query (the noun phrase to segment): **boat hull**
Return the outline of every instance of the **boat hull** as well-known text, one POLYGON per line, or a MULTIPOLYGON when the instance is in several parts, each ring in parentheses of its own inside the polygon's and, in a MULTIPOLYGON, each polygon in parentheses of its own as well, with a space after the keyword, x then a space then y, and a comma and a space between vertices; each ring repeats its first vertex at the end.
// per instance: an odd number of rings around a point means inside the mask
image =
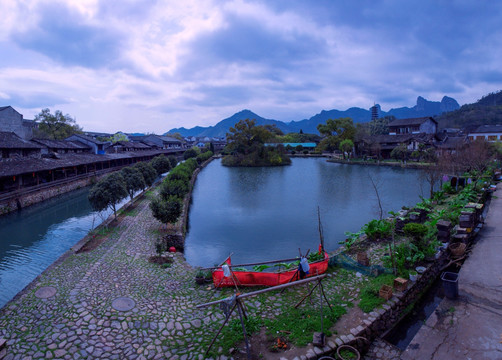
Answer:
MULTIPOLYGON (((229 277, 224 277, 223 270, 220 268, 214 270, 212 275, 213 279, 213 283, 215 287, 246 286, 244 287, 259 286, 276 286, 301 279, 297 268, 281 272, 266 272, 244 271, 232 271, 231 276, 229 277)), ((313 263, 309 263, 310 270, 306 277, 314 276, 322 274, 327 271, 329 258, 326 252, 324 260, 318 261, 313 263)))

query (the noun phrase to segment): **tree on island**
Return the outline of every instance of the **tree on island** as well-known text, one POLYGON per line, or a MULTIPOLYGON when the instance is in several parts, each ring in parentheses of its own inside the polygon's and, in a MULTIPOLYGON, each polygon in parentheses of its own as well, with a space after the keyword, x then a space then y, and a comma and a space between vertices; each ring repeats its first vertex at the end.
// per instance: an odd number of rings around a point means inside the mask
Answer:
POLYGON ((117 217, 116 206, 121 200, 128 196, 128 193, 124 179, 120 172, 115 172, 105 177, 96 183, 91 189, 88 198, 92 207, 96 211, 102 211, 108 208, 112 209, 116 218, 117 217))
POLYGON ((46 108, 36 115, 34 120, 38 124, 38 128, 35 131, 35 137, 53 140, 62 140, 74 134, 82 132, 82 128, 76 124, 76 121, 68 114, 64 115, 60 110, 56 110, 55 114, 51 114, 49 109, 46 108))
POLYGON ((228 166, 270 166, 287 165, 292 162, 287 155, 283 146, 271 147, 265 146, 265 143, 271 140, 275 135, 264 126, 257 126, 255 120, 246 119, 238 122, 235 126, 230 128, 227 137, 228 144, 225 151, 230 154, 224 157, 222 164, 228 166))
POLYGON ((349 154, 346 156, 350 157, 349 155, 352 151, 354 147, 354 145, 353 141, 349 139, 344 139, 346 140, 341 141, 339 147, 340 151, 342 151, 344 159, 345 157, 345 153, 349 154))

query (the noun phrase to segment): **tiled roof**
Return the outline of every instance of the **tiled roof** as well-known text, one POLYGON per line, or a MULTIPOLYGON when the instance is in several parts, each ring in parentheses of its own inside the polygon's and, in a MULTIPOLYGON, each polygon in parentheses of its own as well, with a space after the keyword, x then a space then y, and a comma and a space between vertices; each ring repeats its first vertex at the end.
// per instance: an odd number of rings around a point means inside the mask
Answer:
POLYGON ((475 130, 470 133, 489 133, 502 132, 502 125, 498 124, 494 125, 482 125, 480 126, 475 130))
POLYGON ((132 152, 105 154, 107 155, 100 155, 89 153, 71 153, 58 155, 58 158, 34 158, 6 159, 0 161, 0 176, 11 176, 34 172, 62 168, 109 161, 109 160, 130 158, 159 155, 167 152, 160 150, 145 150, 147 151, 132 152))
POLYGON ((435 120, 431 117, 423 117, 419 118, 398 119, 397 119, 388 124, 389 127, 406 126, 420 125, 427 121, 427 120, 431 120, 435 122, 437 124, 436 120, 435 120))
POLYGON ((21 138, 13 132, 0 132, 0 148, 9 149, 41 149, 42 146, 35 144, 21 138))
POLYGON ((92 142, 98 145, 102 145, 107 144, 106 142, 102 142, 95 139, 89 136, 88 136, 81 134, 73 134, 73 135, 69 137, 78 137, 82 139, 87 141, 92 142))
POLYGON ((69 149, 73 150, 80 149, 89 149, 89 146, 77 141, 61 140, 36 139, 34 139, 30 140, 44 146, 45 147, 55 149, 69 149))

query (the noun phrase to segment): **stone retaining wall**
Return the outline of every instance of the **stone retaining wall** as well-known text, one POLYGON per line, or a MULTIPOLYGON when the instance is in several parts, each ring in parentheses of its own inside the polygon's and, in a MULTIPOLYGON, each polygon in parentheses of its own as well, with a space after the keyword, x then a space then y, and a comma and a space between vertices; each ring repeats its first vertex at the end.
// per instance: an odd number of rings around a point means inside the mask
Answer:
POLYGON ((18 198, 8 200, 4 202, 0 203, 0 216, 8 213, 43 201, 62 194, 87 186, 96 181, 97 177, 88 177, 71 182, 40 190, 19 196, 18 198))
MULTIPOLYGON (((326 338, 326 344, 323 348, 315 347, 308 350, 304 359, 316 359, 322 356, 333 356, 336 348, 342 345, 351 345, 359 349, 369 345, 372 341, 381 336, 395 325, 407 314, 406 310, 408 306, 418 300, 419 296, 426 291, 430 285, 440 274, 443 267, 448 261, 447 251, 442 251, 441 256, 435 261, 428 265, 425 272, 418 276, 417 282, 408 282, 408 288, 403 292, 394 293, 392 298, 387 301, 382 307, 371 312, 369 318, 364 320, 362 324, 350 330, 349 334, 347 334, 326 338)), ((327 276, 334 276, 330 274, 327 276)))

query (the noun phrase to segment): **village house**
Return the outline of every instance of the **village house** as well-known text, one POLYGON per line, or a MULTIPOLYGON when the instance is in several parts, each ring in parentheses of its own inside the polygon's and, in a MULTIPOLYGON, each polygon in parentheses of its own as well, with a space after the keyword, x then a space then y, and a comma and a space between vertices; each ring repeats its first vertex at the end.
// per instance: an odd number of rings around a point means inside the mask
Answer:
POLYGON ((154 144, 161 149, 181 149, 186 147, 183 141, 173 137, 157 135, 146 135, 142 136, 128 136, 134 142, 148 142, 154 144))
POLYGON ((34 120, 27 120, 23 119, 23 115, 10 106, 2 106, 0 109, 0 132, 13 132, 19 137, 25 140, 30 140, 33 136, 33 130, 37 125, 34 120))
POLYGON ((87 153, 91 151, 91 147, 82 143, 78 141, 60 140, 36 139, 32 139, 32 143, 42 146, 41 151, 42 155, 58 153, 58 154, 75 153, 87 153))
POLYGON ((147 145, 142 142, 134 141, 118 141, 108 146, 105 151, 107 153, 114 153, 134 151, 138 151, 151 150, 152 148, 148 145, 147 145))
POLYGON ((74 134, 65 139, 66 140, 73 141, 77 141, 82 143, 90 147, 92 153, 101 155, 106 153, 105 152, 105 148, 107 144, 106 142, 103 142, 82 134, 74 134))
POLYGON ((403 144, 410 153, 417 150, 435 146, 439 141, 437 134, 438 122, 431 117, 423 117, 419 118, 397 119, 389 123, 389 133, 382 135, 374 135, 363 138, 356 143, 356 150, 358 154, 389 158, 393 149, 403 144))
POLYGON ((40 157, 41 155, 42 146, 29 141, 23 139, 13 132, 5 132, 1 131, 0 134, 0 160, 9 159, 21 158, 26 157, 40 157))
POLYGON ((420 118, 396 119, 388 124, 389 130, 389 135, 414 134, 419 134, 423 133, 428 134, 436 134, 438 125, 437 121, 430 117, 424 117, 420 118))
POLYGON ((489 142, 502 141, 502 125, 499 124, 495 125, 482 125, 478 127, 473 131, 469 132, 468 136, 469 140, 473 141, 482 139, 489 142))

